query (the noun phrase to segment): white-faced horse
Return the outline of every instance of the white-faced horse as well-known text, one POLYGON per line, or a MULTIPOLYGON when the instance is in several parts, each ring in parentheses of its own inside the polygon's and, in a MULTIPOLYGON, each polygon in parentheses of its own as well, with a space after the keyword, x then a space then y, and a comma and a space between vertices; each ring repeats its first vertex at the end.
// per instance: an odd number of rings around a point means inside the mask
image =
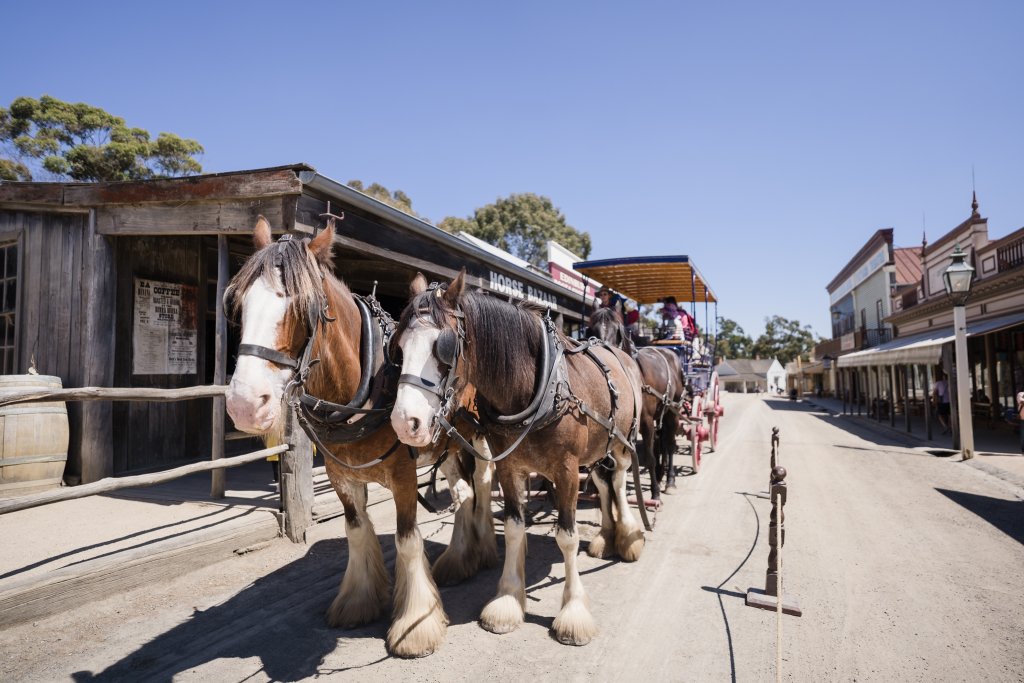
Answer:
MULTIPOLYGON (((392 623, 387 635, 388 651, 399 656, 422 656, 433 652, 445 638, 447 620, 417 526, 417 466, 432 462, 444 449, 444 443, 419 455, 400 444, 388 420, 395 390, 395 370, 387 360, 386 348, 393 323, 372 297, 356 297, 332 272, 333 222, 314 239, 296 239, 288 235, 273 243, 269 223, 261 215, 253 232, 256 251, 233 279, 225 295, 226 306, 241 313, 242 336, 237 365, 227 395, 227 409, 238 429, 280 443, 290 404, 324 457, 328 478, 344 506, 349 555, 340 590, 326 613, 330 626, 350 628, 378 619, 386 608, 391 592, 380 544, 367 511, 367 483, 375 482, 392 490, 397 515, 395 576, 392 623)), ((479 467, 473 480, 486 501, 473 506, 474 488, 463 481, 453 486, 453 496, 461 502, 452 543, 435 564, 434 573, 444 582, 459 580, 498 560, 490 509, 490 483, 487 468, 479 467)), ((445 471, 450 483, 457 479, 452 468, 445 471)))
POLYGON ((496 596, 483 608, 480 624, 489 631, 504 634, 524 622, 526 542, 524 516, 526 478, 533 471, 554 483, 554 503, 558 513, 556 541, 563 554, 566 577, 561 609, 552 626, 556 636, 563 643, 581 645, 590 641, 597 632, 576 563, 579 541, 576 519, 579 466, 592 466, 601 499, 601 531, 589 544, 588 554, 602 558, 614 552, 627 561, 639 559, 645 539, 626 498, 626 473, 630 465, 641 398, 639 369, 628 355, 603 343, 574 345, 539 310, 466 290, 463 272, 449 286, 428 286, 421 275, 413 282, 413 298, 400 319, 395 338, 404 358, 392 423, 402 442, 424 448, 450 432, 452 420, 466 386, 475 387, 480 418, 492 451, 505 501, 506 557, 496 596))

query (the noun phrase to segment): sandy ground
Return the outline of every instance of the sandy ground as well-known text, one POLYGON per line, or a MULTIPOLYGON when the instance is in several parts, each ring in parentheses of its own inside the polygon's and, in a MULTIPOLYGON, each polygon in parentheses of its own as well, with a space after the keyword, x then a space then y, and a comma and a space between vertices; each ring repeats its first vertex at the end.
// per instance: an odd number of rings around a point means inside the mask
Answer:
MULTIPOLYGON (((586 647, 560 646, 549 634, 562 592, 562 565, 549 514, 541 510, 531 531, 528 565, 528 621, 517 631, 500 637, 480 630, 475 618, 496 587, 498 568, 441 592, 451 623, 444 647, 419 661, 389 658, 384 647, 385 621, 352 632, 328 628, 322 617, 341 579, 345 549, 340 519, 318 525, 307 547, 276 541, 264 548, 150 588, 123 594, 57 616, 0 631, 0 681, 111 680, 241 681, 356 680, 478 681, 498 679, 552 681, 711 680, 771 680, 776 674, 776 647, 781 642, 783 679, 801 681, 1024 681, 1024 489, 984 471, 905 447, 845 420, 786 401, 728 394, 721 449, 708 457, 699 475, 684 477, 660 513, 642 558, 635 564, 595 560, 580 552, 580 568, 602 634, 586 647), (785 591, 798 599, 805 616, 783 618, 780 630, 775 613, 745 607, 743 597, 749 587, 763 587, 767 559, 769 434, 772 426, 781 427, 781 462, 789 470, 783 574, 785 591)), ((422 529, 431 556, 437 556, 451 531, 449 517, 422 514, 422 529)), ((372 511, 390 565, 394 557, 391 506, 382 503, 372 511)), ((581 534, 587 539, 596 533, 594 509, 581 511, 581 534)))

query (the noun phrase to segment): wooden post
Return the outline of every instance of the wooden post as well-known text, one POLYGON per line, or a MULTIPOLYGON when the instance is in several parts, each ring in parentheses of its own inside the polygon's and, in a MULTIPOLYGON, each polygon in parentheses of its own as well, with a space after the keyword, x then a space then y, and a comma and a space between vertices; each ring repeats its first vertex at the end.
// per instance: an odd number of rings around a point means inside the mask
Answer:
POLYGON ((924 391, 924 408, 926 439, 931 440, 933 437, 930 413, 931 413, 930 394, 932 379, 932 366, 928 362, 925 366, 925 371, 923 379, 924 383, 923 389, 924 391))
POLYGON ((889 406, 890 426, 895 428, 895 405, 897 401, 896 386, 896 365, 890 365, 888 373, 890 388, 889 406))
MULTIPOLYGON (((214 375, 214 384, 223 385, 226 380, 227 342, 227 318, 222 304, 229 277, 229 253, 226 235, 220 233, 217 237, 218 243, 218 275, 216 293, 216 321, 214 375)), ((217 460, 224 457, 225 435, 225 397, 215 397, 212 402, 212 430, 211 460, 217 460)), ((225 497, 225 470, 216 468, 211 474, 211 497, 216 499, 225 497)))
POLYGON ((750 588, 746 596, 746 604, 753 607, 775 611, 781 599, 783 612, 795 616, 802 616, 802 610, 794 597, 788 594, 780 597, 779 584, 779 553, 785 541, 784 516, 784 506, 786 502, 787 490, 785 481, 786 471, 783 467, 777 466, 772 469, 770 494, 772 503, 768 539, 770 548, 767 567, 765 590, 750 588))
POLYGON ((985 334, 984 339, 985 353, 986 393, 989 403, 989 420, 996 420, 1000 419, 999 400, 995 361, 996 357, 994 346, 995 339, 994 334, 985 334))
POLYGON ((289 449, 280 459, 281 475, 280 485, 284 533, 294 543, 304 543, 307 529, 312 523, 312 511, 314 495, 313 487, 312 464, 313 459, 312 444, 298 423, 293 409, 289 408, 285 436, 289 449))
POLYGON ((950 402, 951 414, 947 417, 951 434, 953 450, 961 450, 960 442, 959 395, 958 380, 952 343, 947 343, 942 346, 942 364, 946 379, 950 402))
MULTIPOLYGON (((114 380, 115 329, 114 318, 117 273, 113 246, 109 238, 96 232, 96 209, 89 209, 87 234, 83 246, 83 271, 86 275, 83 302, 85 320, 84 324, 82 358, 85 365, 82 375, 84 385, 110 387, 114 380)), ((81 410, 81 484, 94 482, 113 475, 113 406, 106 401, 82 405, 81 410)))
POLYGON ((900 366, 900 374, 904 403, 905 423, 906 431, 911 434, 911 399, 908 390, 908 373, 912 372, 913 366, 908 365, 900 366))

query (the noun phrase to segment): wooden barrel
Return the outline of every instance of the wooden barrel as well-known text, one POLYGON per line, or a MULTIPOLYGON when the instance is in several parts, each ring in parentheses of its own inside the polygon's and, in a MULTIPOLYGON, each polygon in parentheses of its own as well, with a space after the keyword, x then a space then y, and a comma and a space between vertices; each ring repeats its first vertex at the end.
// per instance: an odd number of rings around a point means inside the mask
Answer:
MULTIPOLYGON (((66 463, 69 440, 69 428, 65 402, 38 402, 34 403, 18 403, 0 406, 0 497, 9 497, 53 488, 60 485, 66 463)), ((63 388, 60 377, 40 375, 2 375, 0 379, 0 397, 29 390, 50 390, 63 388)))

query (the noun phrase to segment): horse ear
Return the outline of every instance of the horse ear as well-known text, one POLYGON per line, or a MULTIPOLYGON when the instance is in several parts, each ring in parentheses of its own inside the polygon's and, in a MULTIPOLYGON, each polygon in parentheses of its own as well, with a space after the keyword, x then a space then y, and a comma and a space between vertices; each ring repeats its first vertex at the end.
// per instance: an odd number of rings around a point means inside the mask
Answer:
POLYGON ((267 246, 272 242, 271 228, 269 223, 263 215, 259 215, 254 230, 253 237, 254 245, 257 250, 261 250, 267 246))
POLYGON ((333 244, 335 233, 335 220, 331 217, 325 229, 310 242, 309 248, 319 263, 327 268, 331 268, 333 264, 333 244))
POLYGON ((410 285, 410 294, 412 298, 426 291, 428 285, 425 276, 420 272, 417 273, 410 285))
POLYGON ((455 307, 465 287, 465 280, 466 272, 464 267, 457 276, 449 285, 445 291, 443 299, 451 306, 455 307))

